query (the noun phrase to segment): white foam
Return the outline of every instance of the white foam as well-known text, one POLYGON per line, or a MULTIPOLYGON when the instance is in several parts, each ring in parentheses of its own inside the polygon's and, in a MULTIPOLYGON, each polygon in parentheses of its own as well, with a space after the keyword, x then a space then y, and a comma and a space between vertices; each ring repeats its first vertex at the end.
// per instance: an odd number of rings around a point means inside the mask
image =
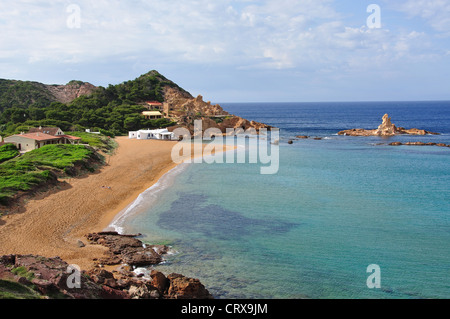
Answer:
POLYGON ((164 175, 153 185, 138 196, 136 200, 129 205, 122 211, 117 215, 108 227, 108 229, 112 229, 120 234, 124 234, 124 226, 128 218, 135 214, 152 205, 157 199, 157 194, 162 191, 168 188, 173 183, 174 177, 183 171, 189 164, 185 163, 182 163, 171 170, 164 175))

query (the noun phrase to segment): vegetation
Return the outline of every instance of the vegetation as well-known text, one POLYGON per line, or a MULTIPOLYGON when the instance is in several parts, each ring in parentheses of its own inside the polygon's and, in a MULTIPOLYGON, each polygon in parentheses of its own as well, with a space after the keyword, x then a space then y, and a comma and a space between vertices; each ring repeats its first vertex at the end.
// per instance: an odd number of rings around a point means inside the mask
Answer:
POLYGON ((90 96, 81 96, 67 105, 53 100, 50 94, 37 84, 29 82, 23 82, 0 80, 0 132, 4 135, 16 134, 26 130, 31 127, 44 126, 58 126, 64 131, 83 131, 87 128, 97 128, 107 131, 109 136, 125 134, 129 131, 145 128, 163 128, 174 124, 169 119, 147 120, 140 113, 145 110, 143 102, 151 100, 163 102, 163 86, 177 87, 180 91, 185 91, 156 71, 152 71, 132 81, 128 81, 118 85, 110 85, 106 88, 98 87, 90 96))
MULTIPOLYGON (((46 85, 34 82, 0 80, 0 133, 3 137, 28 131, 34 127, 59 127, 69 135, 80 137, 84 145, 48 145, 19 157, 17 149, 12 145, 6 145, 0 148, 0 204, 7 204, 20 192, 32 191, 43 185, 56 180, 58 176, 72 176, 81 171, 92 171, 103 159, 96 151, 111 153, 117 146, 113 138, 117 135, 127 134, 130 130, 163 128, 176 124, 167 119, 148 120, 140 114, 145 110, 144 102, 152 100, 163 102, 163 88, 167 86, 176 88, 185 93, 185 91, 156 71, 152 71, 134 80, 115 85, 110 85, 106 88, 98 87, 90 96, 82 96, 67 104, 57 101, 46 85), (85 133, 85 128, 101 133, 100 135, 85 133)), ((79 85, 82 81, 72 81, 68 84, 79 85)))
POLYGON ((33 299, 42 299, 42 297, 36 292, 30 288, 26 286, 16 282, 7 280, 0 280, 0 299, 24 299, 28 300, 33 299))
MULTIPOLYGON (((36 82, 7 80, 0 79, 0 111, 2 112, 7 109, 13 108, 17 110, 20 109, 33 109, 45 107, 54 101, 55 99, 50 92, 46 89, 44 85, 36 82)), ((22 119, 23 115, 19 112, 14 112, 13 118, 16 120, 22 119)))
POLYGON ((109 154, 117 148, 117 144, 111 137, 101 134, 95 134, 83 132, 79 132, 73 131, 75 132, 66 132, 66 134, 77 137, 81 138, 81 144, 87 144, 97 150, 99 150, 109 154))
POLYGON ((12 144, 6 144, 0 147, 0 163, 2 163, 13 158, 17 157, 19 154, 19 152, 16 146, 12 144))
POLYGON ((29 282, 30 281, 35 277, 34 273, 28 271, 25 267, 21 266, 20 267, 14 268, 11 272, 15 275, 26 278, 29 282))
POLYGON ((98 163, 102 160, 96 152, 92 148, 81 145, 61 145, 48 145, 41 148, 25 154, 21 157, 10 160, 0 164, 0 203, 6 205, 19 191, 29 191, 39 186, 52 180, 56 180, 57 174, 64 176, 71 176, 77 173, 77 169, 84 170, 93 171, 98 163))

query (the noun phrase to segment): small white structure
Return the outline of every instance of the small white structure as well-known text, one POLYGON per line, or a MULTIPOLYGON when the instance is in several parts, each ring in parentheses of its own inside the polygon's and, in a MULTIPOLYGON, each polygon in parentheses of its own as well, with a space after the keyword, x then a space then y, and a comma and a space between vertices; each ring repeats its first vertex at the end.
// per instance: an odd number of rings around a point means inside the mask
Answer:
POLYGON ((144 140, 148 139, 152 139, 153 137, 152 131, 150 130, 141 130, 137 132, 137 139, 144 140))
POLYGON ((145 140, 149 139, 166 140, 171 140, 175 139, 175 137, 174 133, 170 132, 166 129, 159 129, 157 130, 148 130, 130 131, 129 134, 129 138, 132 139, 145 140))
POLYGON ((134 139, 138 137, 137 136, 138 132, 136 131, 130 131, 129 133, 129 137, 130 139, 134 139))
POLYGON ((98 132, 91 132, 91 130, 90 129, 86 129, 85 132, 88 133, 100 135, 102 133, 98 132))

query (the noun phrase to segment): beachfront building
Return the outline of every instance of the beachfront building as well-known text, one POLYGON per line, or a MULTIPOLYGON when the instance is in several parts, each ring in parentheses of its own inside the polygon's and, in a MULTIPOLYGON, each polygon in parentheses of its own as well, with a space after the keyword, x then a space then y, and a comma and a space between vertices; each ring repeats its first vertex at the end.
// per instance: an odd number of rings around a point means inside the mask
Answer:
POLYGON ((133 139, 137 138, 137 136, 138 132, 136 131, 130 131, 129 134, 129 139, 133 139))
POLYGON ((19 151, 26 152, 41 148, 46 145, 59 144, 79 144, 82 138, 67 135, 59 128, 44 128, 43 127, 30 129, 30 133, 24 133, 18 134, 5 138, 4 142, 15 144, 19 151))
POLYGON ((163 118, 163 114, 159 111, 145 111, 141 114, 147 119, 151 119, 149 120, 156 119, 161 119, 163 118))
POLYGON ((155 130, 148 130, 130 131, 129 134, 129 138, 132 139, 145 140, 149 139, 166 140, 173 140, 175 137, 174 133, 170 132, 166 129, 159 129, 155 130))

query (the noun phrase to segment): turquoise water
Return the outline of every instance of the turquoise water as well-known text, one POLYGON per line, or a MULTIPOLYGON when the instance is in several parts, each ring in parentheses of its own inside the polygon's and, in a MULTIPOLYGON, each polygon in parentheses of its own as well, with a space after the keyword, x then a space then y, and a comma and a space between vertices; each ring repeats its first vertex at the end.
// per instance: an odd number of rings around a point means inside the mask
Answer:
MULTIPOLYGON (((235 115, 240 109, 249 119, 253 113, 265 118, 269 124, 278 122, 283 137, 280 143, 280 169, 277 175, 260 175, 260 164, 193 164, 179 166, 144 196, 122 225, 127 233, 142 233, 144 242, 170 244, 174 252, 164 264, 154 267, 167 274, 175 272, 200 279, 216 298, 443 298, 450 298, 450 149, 437 147, 394 147, 386 145, 388 141, 378 138, 354 138, 337 136, 321 122, 328 122, 338 130, 350 128, 342 118, 331 115, 338 105, 313 105, 323 112, 311 112, 323 116, 323 120, 313 119, 319 124, 305 125, 313 120, 305 115, 306 105, 279 104, 279 108, 297 108, 297 115, 304 116, 304 120, 291 117, 297 128, 279 117, 270 115, 274 108, 261 112, 262 105, 229 105, 235 115), (381 289, 368 289, 366 282, 369 275, 366 270, 370 264, 378 264, 381 270, 381 289), (326 138, 321 140, 299 140, 290 146, 285 140, 300 133, 326 138), (258 113, 251 107, 258 107, 258 113)), ((421 104, 405 113, 416 120, 403 116, 404 127, 434 128, 445 134, 439 136, 414 137, 410 140, 429 140, 449 143, 449 104, 442 103, 439 117, 428 117, 436 120, 431 127, 414 115, 425 107, 421 104)), ((373 128, 370 112, 376 107, 372 105, 369 112, 360 105, 361 121, 373 128)), ((373 120, 376 128, 383 113, 373 120)))

